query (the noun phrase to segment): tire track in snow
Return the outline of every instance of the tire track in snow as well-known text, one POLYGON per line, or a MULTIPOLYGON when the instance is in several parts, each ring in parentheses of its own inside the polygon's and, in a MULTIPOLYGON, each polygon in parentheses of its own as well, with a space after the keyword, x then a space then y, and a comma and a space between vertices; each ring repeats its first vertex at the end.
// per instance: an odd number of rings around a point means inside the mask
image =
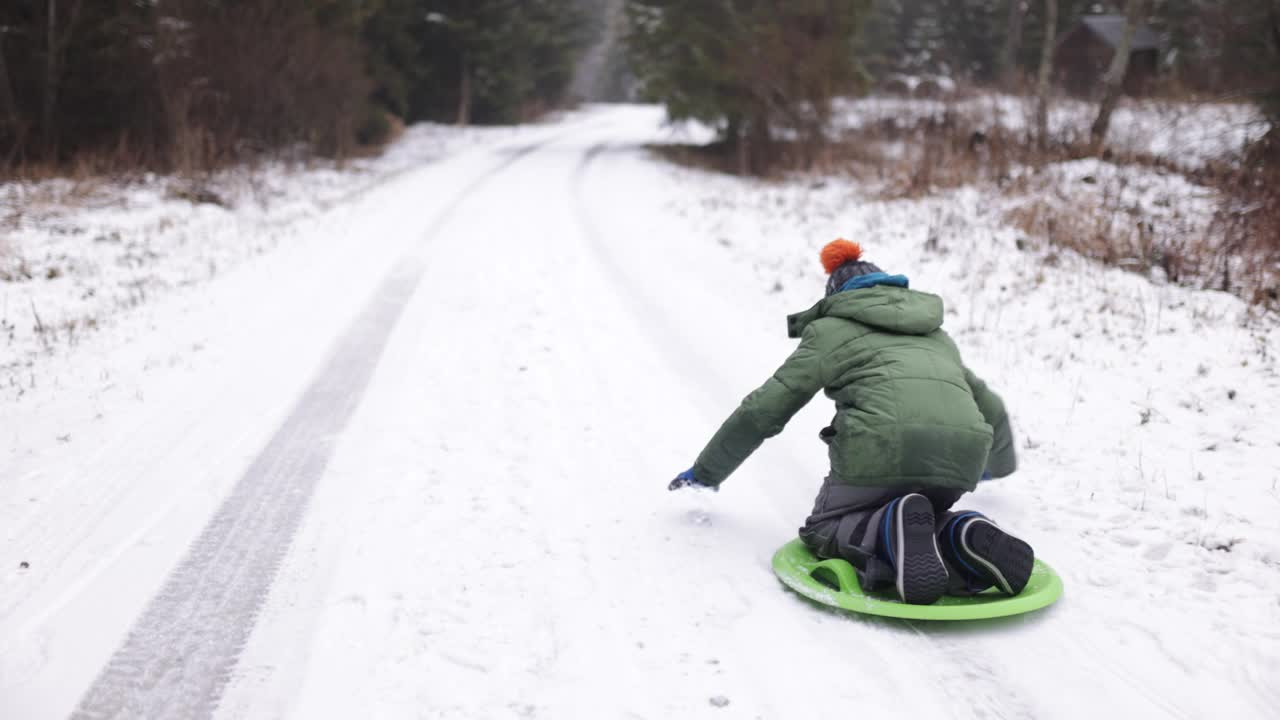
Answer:
MULTIPOLYGON (((246 471, 81 700, 73 718, 106 718, 211 717, 302 519, 312 493, 345 426, 359 404, 391 334, 427 267, 424 257, 411 251, 377 287, 363 311, 339 338, 327 362, 287 418, 246 471)), ((513 149, 508 156, 463 187, 429 227, 422 242, 430 242, 475 191, 511 165, 552 141, 554 137, 513 149)))
MULTIPOLYGON (((660 347, 696 347, 698 343, 690 342, 687 335, 672 322, 669 312, 658 303, 636 282, 626 266, 614 257, 604 240, 606 236, 599 228, 584 197, 584 189, 589 168, 601 154, 614 149, 610 144, 602 143, 590 147, 580 160, 572 178, 572 196, 575 214, 598 262, 605 266, 614 284, 622 289, 622 300, 631 307, 634 323, 646 333, 654 344, 660 347)), ((745 394, 736 388, 700 356, 692 353, 676 358, 669 353, 663 353, 674 373, 683 380, 683 388, 700 394, 706 408, 720 408, 717 413, 722 412, 728 397, 735 403, 745 394)), ((776 500, 781 500, 780 489, 766 486, 761 489, 776 500)), ((803 471, 797 467, 797 475, 803 475, 803 471)))
MULTIPOLYGON (((604 237, 586 203, 583 190, 588 171, 599 155, 612 149, 607 143, 590 146, 579 161, 572 178, 572 191, 575 213, 597 259, 608 270, 609 274, 622 289, 624 301, 631 304, 636 325, 641 325, 655 343, 660 343, 664 340, 678 340, 677 346, 689 346, 686 336, 670 323, 666 312, 637 285, 626 268, 613 257, 602 239, 604 237)), ((722 377, 698 357, 683 357, 681 362, 671 362, 672 369, 686 381, 685 387, 698 389, 713 406, 721 398, 732 393, 732 389, 722 377), (717 387, 713 390, 707 390, 708 378, 713 378, 717 387)))

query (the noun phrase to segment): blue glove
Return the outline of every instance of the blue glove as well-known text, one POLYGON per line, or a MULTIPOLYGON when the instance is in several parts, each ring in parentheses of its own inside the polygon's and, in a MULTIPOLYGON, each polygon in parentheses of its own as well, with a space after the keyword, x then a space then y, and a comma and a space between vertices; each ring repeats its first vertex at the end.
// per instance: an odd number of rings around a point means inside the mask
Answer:
POLYGON ((668 486, 668 490, 672 491, 687 487, 690 487, 718 491, 718 487, 700 482, 694 475, 693 467, 679 474, 672 480, 668 486))
POLYGON ((984 471, 979 481, 989 481, 993 479, 993 477, 989 471, 984 471))

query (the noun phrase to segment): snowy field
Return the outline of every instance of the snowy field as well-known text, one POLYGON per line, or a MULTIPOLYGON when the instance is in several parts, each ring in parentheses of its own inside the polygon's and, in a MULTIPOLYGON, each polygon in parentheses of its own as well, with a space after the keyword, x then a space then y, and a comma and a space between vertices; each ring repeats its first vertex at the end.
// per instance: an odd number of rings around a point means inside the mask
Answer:
MULTIPOLYGON (((1115 157, 1078 159, 1025 165, 1009 158, 1021 154, 1007 145, 1018 141, 973 142, 969 134, 1005 130, 1019 136, 1032 131, 1035 99, 990 93, 942 100, 875 96, 837 102, 835 126, 856 161, 845 165, 863 181, 862 194, 889 197, 914 196, 964 184, 983 194, 982 201, 1003 209, 1005 222, 1022 230, 1033 244, 1066 246, 1113 265, 1198 288, 1226 289, 1245 298, 1260 298, 1280 284, 1280 266, 1262 261, 1223 230, 1236 213, 1249 211, 1249 206, 1222 193, 1227 183, 1212 176, 1238 165, 1250 144, 1265 136, 1270 124, 1251 104, 1122 99, 1106 141, 1115 157), (924 132, 924 125, 956 122, 952 131, 924 132), (943 151, 925 141, 941 135, 943 151)), ((1057 97, 1051 106, 1050 125, 1054 141, 1085 145, 1097 106, 1076 100, 1057 97)))
MULTIPOLYGON (((1198 103, 1148 100, 1139 102, 1123 98, 1114 112, 1106 146, 1120 152, 1160 158, 1181 169, 1194 170, 1207 163, 1239 156, 1249 144, 1265 135, 1270 125, 1253 104, 1238 102, 1204 102, 1198 103)), ((970 97, 931 100, 877 95, 837 102, 836 110, 837 128, 856 129, 887 123, 906 128, 923 119, 940 118, 950 112, 981 127, 997 127, 1016 132, 1029 132, 1034 126, 1036 98, 997 94, 981 94, 970 97)), ((1056 139, 1086 142, 1097 111, 1097 104, 1058 96, 1052 101, 1048 118, 1050 133, 1056 139)))
POLYGON ((60 354, 103 325, 111 325, 121 314, 155 297, 199 286, 250 258, 267 253, 282 243, 313 234, 329 208, 352 202, 361 194, 405 172, 477 142, 500 139, 514 132, 508 128, 455 128, 420 124, 408 130, 396 143, 395 151, 372 159, 357 159, 340 168, 320 160, 310 167, 271 163, 250 171, 223 171, 197 182, 150 175, 119 183, 96 178, 0 183, 0 397, 19 397, 41 380, 44 364, 39 357, 60 354))
MULTIPOLYGON (((240 203, 230 210, 153 197, 145 215, 174 218, 148 235, 157 290, 141 302, 78 306, 79 286, 117 287, 116 249, 137 242, 128 208, 48 212, 84 233, 54 237, 44 219, 8 237, 33 269, 47 242, 64 276, 0 283, 8 305, 10 385, 0 402, 0 717, 437 718, 810 718, 873 713, 970 718, 1273 718, 1280 707, 1280 547, 1279 324, 1228 295, 1180 288, 1022 245, 999 203, 972 187, 914 200, 879 200, 853 180, 746 181, 666 165, 643 145, 681 140, 651 107, 599 107, 525 129, 453 136, 445 129, 419 129, 374 165, 334 179, 344 190, 295 214, 240 203), (1022 469, 964 500, 1023 535, 1064 577, 1065 597, 1048 611, 988 624, 907 623, 828 613, 783 590, 768 559, 804 520, 826 468, 818 433, 831 411, 819 397, 715 494, 665 492, 740 398, 766 378, 791 350, 783 317, 816 301, 824 286, 816 251, 837 235, 863 242, 871 261, 946 299, 947 327, 976 371, 1002 393, 1012 413, 1022 469), (27 327, 30 305, 104 317, 95 329, 49 346, 27 327), (205 257, 218 257, 219 272, 194 273, 205 257), (117 227, 119 243, 93 241, 117 227)), ((309 194, 281 175, 288 198, 309 194)))

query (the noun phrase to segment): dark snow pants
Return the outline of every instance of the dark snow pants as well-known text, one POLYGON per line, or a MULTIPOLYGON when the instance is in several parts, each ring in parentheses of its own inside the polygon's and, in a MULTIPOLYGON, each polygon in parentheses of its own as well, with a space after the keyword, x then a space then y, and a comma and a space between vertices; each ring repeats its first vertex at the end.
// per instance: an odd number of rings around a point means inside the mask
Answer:
MULTIPOLYGON (((858 572, 859 579, 864 589, 871 590, 893 583, 896 575, 893 568, 878 552, 877 533, 886 505, 894 499, 912 493, 921 494, 931 501, 938 527, 955 514, 950 508, 965 494, 965 490, 930 487, 902 487, 886 488, 858 487, 835 482, 828 475, 816 499, 813 512, 799 531, 800 538, 816 556, 823 559, 840 558, 850 562, 858 572)), ((953 571, 948 593, 963 595, 971 594, 978 590, 953 571)))

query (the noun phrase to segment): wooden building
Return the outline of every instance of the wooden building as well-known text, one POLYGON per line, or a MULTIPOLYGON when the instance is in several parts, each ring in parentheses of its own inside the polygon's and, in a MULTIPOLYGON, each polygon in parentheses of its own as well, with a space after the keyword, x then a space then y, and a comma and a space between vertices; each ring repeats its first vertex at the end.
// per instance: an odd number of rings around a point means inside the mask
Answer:
MULTIPOLYGON (((1056 45, 1054 58, 1055 76, 1059 84, 1073 94, 1086 97, 1095 95, 1101 87, 1103 78, 1122 39, 1126 20, 1123 15, 1091 15, 1085 17, 1074 27, 1063 35, 1056 45)), ((1160 37, 1146 25, 1139 25, 1136 29, 1131 43, 1129 63, 1124 81, 1124 91, 1131 95, 1141 95, 1148 89, 1157 72, 1160 48, 1160 37)))

